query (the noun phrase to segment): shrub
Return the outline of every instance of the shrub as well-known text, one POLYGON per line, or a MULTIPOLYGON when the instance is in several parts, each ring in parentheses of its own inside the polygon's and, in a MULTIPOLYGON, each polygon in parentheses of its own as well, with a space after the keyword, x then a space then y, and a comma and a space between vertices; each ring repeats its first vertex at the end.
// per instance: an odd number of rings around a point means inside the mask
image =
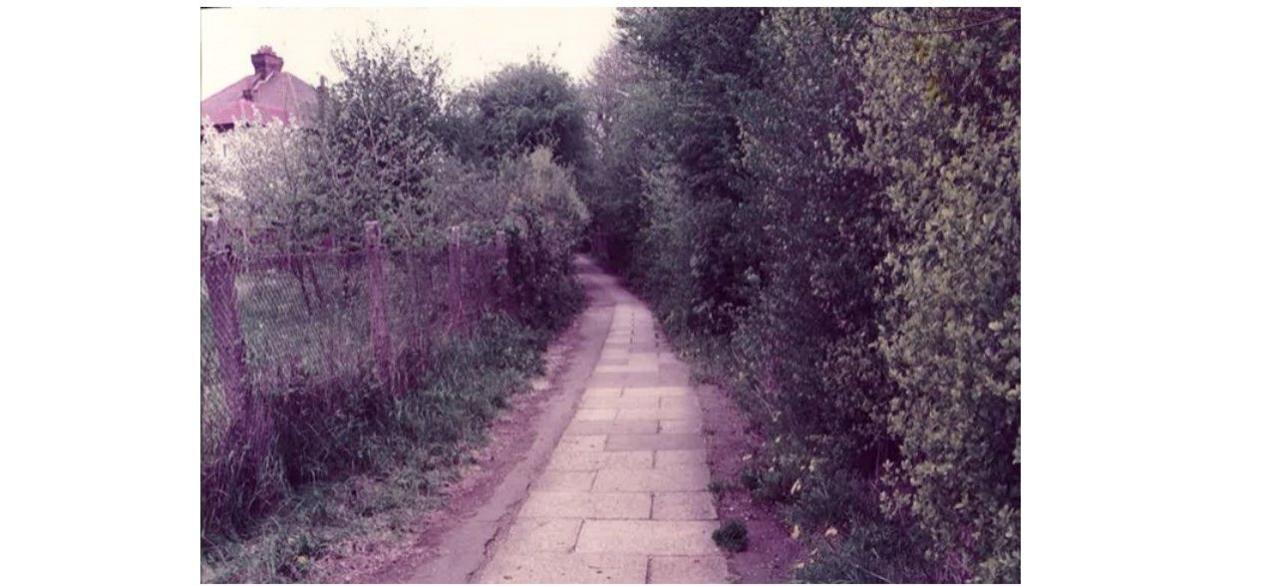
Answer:
POLYGON ((556 329, 580 308, 583 299, 570 262, 573 248, 580 239, 589 219, 589 213, 579 197, 571 175, 552 161, 552 154, 548 149, 540 148, 522 158, 504 163, 498 179, 508 193, 508 205, 502 229, 507 236, 507 269, 513 297, 520 305, 522 317, 529 323, 545 323, 556 329))
POLYGON ((210 132, 201 139, 201 202, 203 219, 219 219, 224 229, 237 236, 228 240, 238 253, 259 249, 266 243, 278 252, 289 252, 291 246, 309 241, 315 234, 331 228, 322 213, 326 199, 316 193, 314 184, 306 170, 314 162, 313 155, 318 144, 315 136, 295 126, 273 121, 239 127, 230 132, 210 132))
POLYGON ((712 537, 717 546, 731 552, 741 552, 746 550, 749 544, 748 531, 745 525, 741 520, 735 519, 731 519, 721 524, 721 526, 713 532, 712 537))

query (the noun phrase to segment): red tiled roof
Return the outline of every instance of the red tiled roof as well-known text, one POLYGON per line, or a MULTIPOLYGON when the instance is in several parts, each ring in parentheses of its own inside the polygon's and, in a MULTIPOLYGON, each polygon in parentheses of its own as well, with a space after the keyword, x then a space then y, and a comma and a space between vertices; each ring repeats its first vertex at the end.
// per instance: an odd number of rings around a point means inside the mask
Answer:
POLYGON ((228 125, 240 121, 253 121, 256 113, 261 113, 264 120, 276 119, 304 123, 315 113, 317 101, 317 90, 292 74, 282 71, 283 60, 276 57, 269 47, 264 47, 250 58, 257 71, 215 93, 201 102, 202 125, 208 120, 216 126, 228 125))

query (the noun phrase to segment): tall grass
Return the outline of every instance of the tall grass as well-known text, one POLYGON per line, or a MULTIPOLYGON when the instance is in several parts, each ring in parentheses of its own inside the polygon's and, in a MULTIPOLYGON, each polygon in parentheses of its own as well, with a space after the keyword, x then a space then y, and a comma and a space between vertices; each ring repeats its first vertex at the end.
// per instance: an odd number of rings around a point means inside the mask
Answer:
POLYGON ((371 529, 385 529, 401 515, 435 496, 471 444, 483 438, 485 426, 538 368, 540 352, 552 335, 579 310, 583 296, 566 263, 547 263, 536 267, 540 285, 559 293, 546 311, 516 311, 529 305, 506 276, 508 263, 527 264, 529 250, 479 246, 468 252, 452 280, 445 257, 422 251, 393 251, 384 259, 385 310, 390 340, 390 369, 375 363, 372 352, 367 260, 359 253, 292 258, 283 263, 245 259, 236 280, 239 324, 244 339, 249 395, 243 403, 231 399, 220 383, 206 292, 202 292, 202 548, 206 580, 254 581, 300 580, 333 542, 371 529), (464 293, 461 302, 448 294, 451 286, 464 293))
POLYGON ((528 377, 540 369, 540 352, 554 332, 530 327, 497 313, 481 317, 471 334, 464 336, 441 335, 434 343, 425 384, 391 401, 371 376, 352 380, 342 387, 310 386, 270 394, 265 405, 278 427, 274 463, 261 471, 285 489, 270 509, 254 515, 253 521, 216 534, 205 533, 202 561, 206 582, 301 581, 334 543, 360 533, 401 531, 407 527, 407 514, 435 498, 465 458, 468 447, 484 439, 486 426, 507 403, 511 394, 523 390, 528 377))

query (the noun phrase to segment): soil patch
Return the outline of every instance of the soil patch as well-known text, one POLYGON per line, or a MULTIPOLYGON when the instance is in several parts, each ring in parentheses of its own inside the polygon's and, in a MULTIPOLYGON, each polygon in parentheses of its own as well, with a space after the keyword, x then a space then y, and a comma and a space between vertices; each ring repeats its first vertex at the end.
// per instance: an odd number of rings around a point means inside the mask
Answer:
POLYGON ((763 441, 753 430, 749 421, 732 398, 717 386, 703 384, 696 387, 703 414, 703 423, 712 483, 720 487, 716 501, 718 517, 723 520, 739 519, 746 525, 749 544, 745 551, 727 554, 730 573, 742 583, 789 583, 793 566, 804 558, 804 544, 790 538, 781 516, 773 505, 754 501, 739 480, 741 471, 763 441))

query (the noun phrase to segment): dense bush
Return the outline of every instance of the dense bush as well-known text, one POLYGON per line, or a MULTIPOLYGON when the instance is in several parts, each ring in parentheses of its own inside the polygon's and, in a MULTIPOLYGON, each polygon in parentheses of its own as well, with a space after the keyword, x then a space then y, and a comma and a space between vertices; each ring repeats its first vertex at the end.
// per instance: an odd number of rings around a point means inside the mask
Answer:
POLYGON ((461 92, 451 101, 459 151, 472 158, 481 157, 496 161, 524 156, 539 148, 550 148, 556 164, 577 169, 588 161, 588 145, 585 130, 585 111, 578 94, 565 72, 537 57, 524 64, 509 65, 461 92))
POLYGON ((573 313, 581 299, 581 292, 572 274, 571 254, 589 219, 589 213, 579 197, 570 172, 554 164, 550 149, 540 148, 525 156, 503 165, 499 175, 501 184, 509 190, 508 203, 503 226, 508 241, 508 264, 506 268, 513 290, 512 295, 524 309, 521 315, 529 322, 557 328, 573 313))
POLYGON ((725 335, 731 331, 735 313, 745 305, 750 270, 759 248, 735 228, 751 183, 740 165, 734 164, 741 155, 740 127, 733 114, 736 89, 752 84, 756 73, 748 54, 762 12, 752 9, 638 9, 622 11, 619 17, 619 44, 646 68, 639 85, 654 84, 654 91, 645 92, 659 103, 646 109, 639 133, 651 146, 631 155, 650 155, 640 174, 647 182, 645 205, 667 222, 648 222, 651 233, 639 243, 637 282, 653 296, 665 321, 673 328, 709 335, 725 335), (664 254, 667 243, 685 247, 678 257, 647 262, 664 254))
POLYGON ((890 425, 902 444, 903 457, 892 473, 897 490, 888 498, 893 510, 909 511, 934 537, 933 555, 958 577, 1002 581, 1019 580, 1020 488, 1020 218, 1019 178, 1020 30, 1015 11, 980 10, 907 12, 887 11, 878 15, 883 23, 866 39, 868 83, 868 159, 888 182, 887 192, 902 228, 902 238, 883 264, 894 283, 880 344, 900 392, 892 400, 890 425), (897 31, 966 28, 965 34, 905 35, 897 31))
POLYGON ((760 88, 742 93, 738 112, 745 143, 742 164, 756 179, 751 222, 743 231, 754 235, 761 247, 760 286, 732 341, 735 349, 752 367, 747 373, 768 396, 783 429, 806 429, 810 448, 834 451, 842 460, 867 472, 892 455, 881 408, 891 391, 885 380, 883 361, 874 347, 878 331, 877 266, 885 252, 885 205, 878 181, 868 171, 858 147, 864 142, 856 120, 861 107, 863 79, 848 43, 861 29, 860 23, 843 10, 781 10, 773 13, 759 32, 755 54, 762 70, 760 88))
POLYGON ((667 328, 686 350, 696 350, 734 387, 771 440, 742 479, 758 497, 781 502, 799 530, 848 535, 850 527, 867 529, 838 547, 825 547, 800 578, 1016 581, 1019 577, 1019 57, 1019 16, 1016 9, 623 9, 618 43, 599 58, 585 93, 597 156, 590 205, 609 261, 651 300, 667 328))

